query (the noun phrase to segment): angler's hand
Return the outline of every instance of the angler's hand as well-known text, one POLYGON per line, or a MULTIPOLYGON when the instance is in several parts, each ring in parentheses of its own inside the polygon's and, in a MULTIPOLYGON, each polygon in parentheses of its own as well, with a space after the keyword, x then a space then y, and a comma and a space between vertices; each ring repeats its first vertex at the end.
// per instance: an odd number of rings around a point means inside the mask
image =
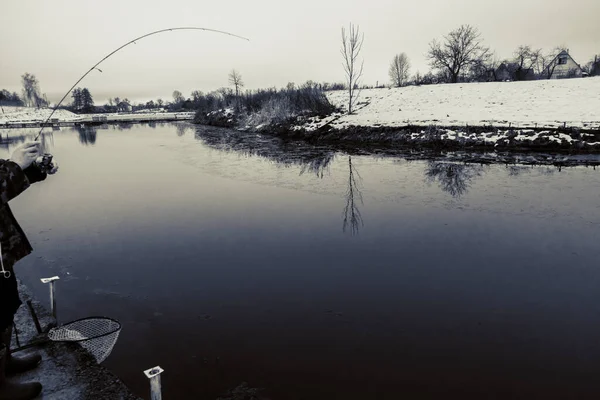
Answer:
POLYGON ((30 166, 36 159, 39 155, 40 149, 40 141, 29 141, 15 148, 9 159, 19 165, 23 170, 30 166))

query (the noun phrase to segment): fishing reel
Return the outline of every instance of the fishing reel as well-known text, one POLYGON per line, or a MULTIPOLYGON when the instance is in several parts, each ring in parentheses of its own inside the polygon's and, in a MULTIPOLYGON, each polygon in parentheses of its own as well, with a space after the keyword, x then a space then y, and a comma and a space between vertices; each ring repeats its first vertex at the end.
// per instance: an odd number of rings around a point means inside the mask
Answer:
POLYGON ((55 167, 52 161, 53 160, 53 156, 49 153, 45 153, 37 158, 34 162, 35 165, 44 173, 53 173, 51 172, 55 167))

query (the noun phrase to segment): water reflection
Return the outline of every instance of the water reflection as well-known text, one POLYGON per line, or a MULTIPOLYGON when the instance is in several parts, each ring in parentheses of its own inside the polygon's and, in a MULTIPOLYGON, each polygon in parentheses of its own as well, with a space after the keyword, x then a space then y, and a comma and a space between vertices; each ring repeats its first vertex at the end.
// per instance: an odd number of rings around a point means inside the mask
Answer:
POLYGON ((364 226, 364 222, 360 211, 358 207, 358 203, 364 205, 362 193, 359 188, 359 184, 362 180, 358 172, 353 165, 351 156, 348 156, 348 172, 349 170, 347 188, 345 195, 346 201, 346 205, 343 212, 344 217, 343 222, 343 231, 346 232, 349 226, 352 235, 358 234, 360 228, 364 226))
POLYGON ((79 135, 79 140, 81 144, 86 145, 95 145, 97 136, 97 131, 96 127, 92 126, 76 126, 75 130, 76 129, 79 135))
POLYGON ((459 198, 467 193, 474 179, 481 176, 485 170, 486 166, 473 164, 460 164, 444 162, 429 161, 425 170, 425 176, 428 183, 432 183, 437 182, 442 190, 454 197, 459 198))
POLYGON ((3 135, 0 135, 0 148, 2 148, 9 152, 11 148, 15 147, 29 139, 29 135, 8 135, 7 133, 6 137, 3 133, 3 135))
POLYGON ((132 129, 134 124, 129 122, 120 122, 115 124, 115 128, 120 131, 124 130, 128 130, 132 129))
POLYGON ((193 127, 187 124, 175 124, 176 128, 177 136, 182 137, 180 136, 184 136, 187 131, 192 130, 193 130, 193 127))
POLYGON ((335 157, 336 151, 330 147, 314 145, 296 141, 287 141, 274 137, 247 132, 201 127, 197 127, 195 133, 195 138, 212 148, 228 152, 238 152, 247 156, 257 156, 267 159, 284 166, 297 165, 301 167, 300 174, 307 172, 313 173, 318 177, 323 178, 324 174, 335 157))

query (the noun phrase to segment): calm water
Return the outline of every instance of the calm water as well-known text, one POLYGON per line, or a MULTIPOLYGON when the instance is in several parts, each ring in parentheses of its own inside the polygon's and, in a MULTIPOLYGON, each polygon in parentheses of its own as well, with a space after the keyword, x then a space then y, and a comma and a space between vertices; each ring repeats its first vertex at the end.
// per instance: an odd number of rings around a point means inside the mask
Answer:
MULTIPOLYGON (((54 133, 50 149, 60 164, 60 173, 31 188, 10 204, 36 250, 17 267, 21 277, 47 305, 47 289, 38 278, 58 274, 58 314, 62 322, 91 315, 108 315, 121 321, 124 327, 118 343, 106 364, 137 393, 148 398, 148 383, 141 371, 156 365, 163 367, 164 399, 211 399, 245 381, 273 400, 441 398, 597 398, 600 393, 600 174, 592 168, 507 167, 503 165, 466 165, 349 154, 256 136, 241 138, 229 131, 173 123, 80 131, 66 128, 54 133)), ((34 132, 2 131, 3 137, 34 132)), ((15 145, 0 148, 2 158, 15 145)))

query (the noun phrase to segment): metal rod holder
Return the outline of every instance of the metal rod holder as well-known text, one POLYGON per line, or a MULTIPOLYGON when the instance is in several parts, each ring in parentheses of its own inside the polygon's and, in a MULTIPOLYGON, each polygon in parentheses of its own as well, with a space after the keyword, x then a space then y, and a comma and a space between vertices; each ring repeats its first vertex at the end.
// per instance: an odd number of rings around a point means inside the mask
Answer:
POLYGON ((35 325, 38 334, 40 334, 42 333, 42 329, 37 316, 33 307, 32 302, 31 300, 27 300, 27 305, 30 313, 35 325))
POLYGON ((42 277, 41 282, 45 284, 48 283, 51 285, 49 287, 50 295, 51 313, 57 324, 58 323, 57 316, 56 298, 55 293, 55 286, 54 281, 61 279, 57 276, 53 277, 47 278, 43 278, 42 277))
POLYGON ((144 371, 144 373, 150 381, 151 395, 151 400, 162 400, 161 383, 160 374, 165 371, 159 366, 144 371))

